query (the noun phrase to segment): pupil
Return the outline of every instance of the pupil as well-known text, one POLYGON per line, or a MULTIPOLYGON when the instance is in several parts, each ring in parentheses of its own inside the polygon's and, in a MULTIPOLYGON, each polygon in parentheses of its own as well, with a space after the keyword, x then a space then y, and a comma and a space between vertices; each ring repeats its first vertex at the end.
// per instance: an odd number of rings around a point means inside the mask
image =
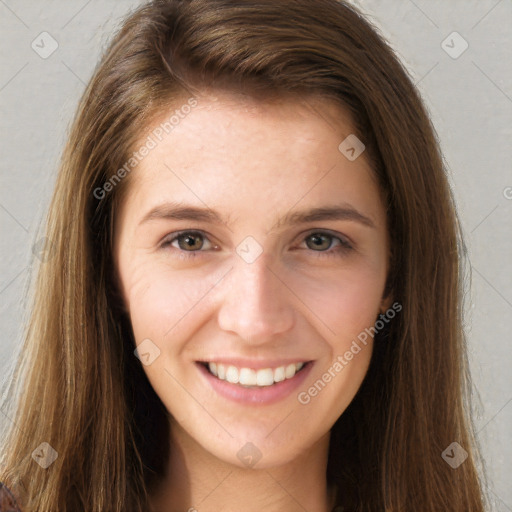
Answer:
POLYGON ((186 235, 185 238, 185 242, 188 247, 193 249, 194 247, 194 242, 197 242, 198 238, 193 235, 186 235))
POLYGON ((325 242, 326 238, 324 235, 312 235, 311 238, 312 239, 314 244, 316 247, 320 247, 322 244, 322 238, 323 238, 325 242))

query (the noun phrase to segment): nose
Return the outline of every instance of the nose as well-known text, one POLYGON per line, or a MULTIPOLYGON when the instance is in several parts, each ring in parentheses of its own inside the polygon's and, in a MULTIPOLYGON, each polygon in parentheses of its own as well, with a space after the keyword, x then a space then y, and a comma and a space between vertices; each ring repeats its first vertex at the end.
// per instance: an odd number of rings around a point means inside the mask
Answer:
POLYGON ((273 340, 291 330, 294 322, 293 293, 287 286, 282 276, 269 266, 264 253, 255 262, 248 263, 241 259, 237 261, 222 288, 220 309, 218 315, 219 326, 223 331, 235 333, 242 340, 253 345, 261 345, 273 340))

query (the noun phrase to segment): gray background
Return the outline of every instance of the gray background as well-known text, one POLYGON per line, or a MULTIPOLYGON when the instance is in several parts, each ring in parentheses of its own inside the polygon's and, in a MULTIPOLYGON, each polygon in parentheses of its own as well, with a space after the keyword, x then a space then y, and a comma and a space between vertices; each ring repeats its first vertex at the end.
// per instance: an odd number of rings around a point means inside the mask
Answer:
MULTIPOLYGON (((384 0, 354 0, 389 40, 412 75, 426 102, 442 145, 470 254, 472 283, 466 304, 470 360, 478 410, 477 428, 491 482, 489 487, 496 511, 512 511, 512 489, 507 483, 512 473, 510 350, 510 321, 512 317, 512 157, 512 47, 511 42, 512 0, 384 0), (455 30, 463 39, 451 35, 455 30), (468 43, 468 49, 457 56, 464 47, 468 43)), ((26 315, 26 291, 34 244, 39 238, 40 223, 48 205, 65 136, 78 100, 113 29, 118 27, 122 16, 141 2, 134 0, 44 1, 0 0, 0 124, 2 147, 0 186, 1 263, 0 268, 0 375, 5 375, 20 346, 22 324, 26 315), (52 39, 39 35, 46 30, 58 44, 58 49, 44 59, 30 46, 38 44, 40 54, 51 49, 52 39)))

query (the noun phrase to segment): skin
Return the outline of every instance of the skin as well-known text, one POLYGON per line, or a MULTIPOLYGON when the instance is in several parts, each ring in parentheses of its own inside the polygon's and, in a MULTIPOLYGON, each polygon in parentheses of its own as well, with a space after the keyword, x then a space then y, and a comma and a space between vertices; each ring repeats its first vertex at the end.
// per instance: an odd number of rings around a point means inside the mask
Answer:
MULTIPOLYGON (((148 338, 160 349, 160 355, 143 370, 171 416, 171 454, 167 475, 152 500, 153 510, 170 511, 197 510, 201 512, 236 511, 331 511, 333 497, 325 479, 330 429, 355 396, 367 371, 372 351, 372 340, 306 405, 299 403, 296 395, 312 386, 367 326, 373 326, 380 312, 390 307, 391 298, 382 298, 388 269, 389 242, 385 211, 378 185, 364 154, 350 162, 337 148, 353 130, 348 112, 326 99, 289 97, 269 101, 255 100, 229 92, 209 91, 198 97, 198 105, 141 161, 129 177, 128 191, 116 217, 114 253, 120 285, 137 344, 148 338), (222 355, 260 359, 292 358, 315 363, 299 390, 274 404, 238 404, 217 394, 199 373, 195 362, 222 355), (373 221, 373 228, 350 219, 317 221, 270 230, 276 221, 290 211, 347 203, 373 221), (169 200, 217 210, 228 222, 224 223, 156 218, 140 223, 149 210, 169 200), (248 235, 254 238, 264 252, 250 264, 236 253, 236 248, 248 235), (249 441, 258 448, 262 458, 250 468, 237 457, 237 452, 249 441), (186 241, 175 240, 165 247, 160 245, 181 230, 199 230, 203 233, 188 252, 186 241), (318 249, 310 239, 315 230, 325 234, 318 249), (352 250, 343 250, 339 240, 351 242, 352 250)), ((141 136, 141 141, 170 114, 164 111, 141 136)))

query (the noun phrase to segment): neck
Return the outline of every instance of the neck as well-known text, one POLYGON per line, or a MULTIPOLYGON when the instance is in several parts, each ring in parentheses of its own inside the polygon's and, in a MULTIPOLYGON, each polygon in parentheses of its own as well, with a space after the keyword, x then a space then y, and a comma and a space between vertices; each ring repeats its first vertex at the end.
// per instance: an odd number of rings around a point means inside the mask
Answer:
POLYGON ((175 422, 171 420, 171 448, 167 473, 151 499, 151 512, 217 512, 221 510, 225 512, 237 512, 242 509, 247 512, 294 512, 306 510, 310 512, 330 512, 334 505, 334 489, 327 486, 326 473, 329 439, 329 432, 314 445, 292 460, 277 466, 258 468, 258 464, 252 468, 239 467, 221 460, 205 450, 197 443, 175 422))

